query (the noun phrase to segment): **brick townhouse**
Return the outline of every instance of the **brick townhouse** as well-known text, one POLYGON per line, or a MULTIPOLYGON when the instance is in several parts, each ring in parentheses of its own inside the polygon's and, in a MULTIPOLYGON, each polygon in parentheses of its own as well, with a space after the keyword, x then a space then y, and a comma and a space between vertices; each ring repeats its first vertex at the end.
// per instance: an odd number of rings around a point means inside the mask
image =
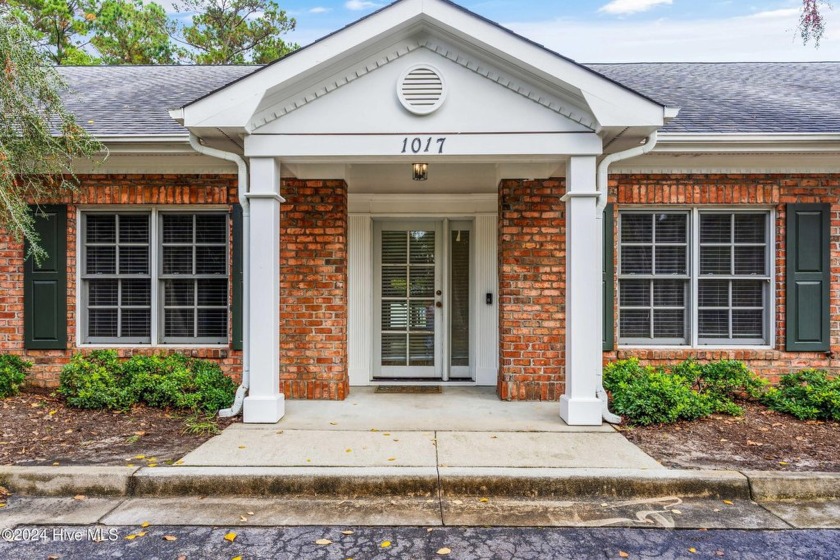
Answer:
POLYGON ((243 386, 245 422, 271 423, 283 416, 284 398, 343 399, 358 386, 394 383, 496 387, 500 400, 560 400, 560 416, 571 425, 602 422, 600 375, 603 362, 632 355, 655 365, 688 357, 741 359, 767 378, 807 365, 835 369, 832 350, 840 344, 840 159, 839 64, 577 64, 444 0, 401 0, 273 64, 262 67, 106 67, 60 68, 70 87, 65 99, 82 124, 104 141, 110 156, 97 167, 80 163, 81 188, 63 200, 39 201, 44 215, 37 223, 50 258, 40 265, 23 260, 24 248, 4 239, 1 348, 35 361, 35 384, 54 387, 61 367, 73 353, 107 346, 127 355, 175 350, 218 361, 243 386))

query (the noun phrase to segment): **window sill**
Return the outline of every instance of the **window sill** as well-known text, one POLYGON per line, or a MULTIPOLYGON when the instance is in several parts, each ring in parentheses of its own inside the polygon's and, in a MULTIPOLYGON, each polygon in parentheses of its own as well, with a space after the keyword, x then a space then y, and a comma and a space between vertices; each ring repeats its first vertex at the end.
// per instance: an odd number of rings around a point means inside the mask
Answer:
POLYGON ((214 350, 223 349, 227 350, 231 349, 229 344, 159 344, 155 345, 149 344, 77 344, 76 349, 123 349, 128 348, 165 350, 172 349, 210 349, 214 350))
POLYGON ((737 345, 727 346, 691 346, 683 345, 679 346, 669 345, 616 345, 616 351, 627 350, 660 350, 683 351, 774 351, 777 349, 768 345, 745 345, 741 346, 737 345))

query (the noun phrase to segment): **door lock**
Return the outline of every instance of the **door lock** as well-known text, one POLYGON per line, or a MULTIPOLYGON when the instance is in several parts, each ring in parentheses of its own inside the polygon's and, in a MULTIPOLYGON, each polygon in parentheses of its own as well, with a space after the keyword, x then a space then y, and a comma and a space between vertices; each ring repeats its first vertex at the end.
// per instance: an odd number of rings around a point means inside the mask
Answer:
POLYGON ((442 291, 441 290, 437 290, 436 293, 437 296, 441 296, 442 295, 442 291))
POLYGON ((442 302, 438 301, 435 303, 435 307, 440 308, 444 307, 443 306, 442 302))

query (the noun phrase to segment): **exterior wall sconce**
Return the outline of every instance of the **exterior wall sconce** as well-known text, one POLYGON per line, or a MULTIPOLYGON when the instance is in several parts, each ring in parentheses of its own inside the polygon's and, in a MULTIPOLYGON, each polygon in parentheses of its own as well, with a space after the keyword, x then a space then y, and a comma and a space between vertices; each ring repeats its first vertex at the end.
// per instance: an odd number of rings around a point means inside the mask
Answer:
POLYGON ((413 177, 413 181, 426 181, 428 178, 428 163, 412 163, 413 177))

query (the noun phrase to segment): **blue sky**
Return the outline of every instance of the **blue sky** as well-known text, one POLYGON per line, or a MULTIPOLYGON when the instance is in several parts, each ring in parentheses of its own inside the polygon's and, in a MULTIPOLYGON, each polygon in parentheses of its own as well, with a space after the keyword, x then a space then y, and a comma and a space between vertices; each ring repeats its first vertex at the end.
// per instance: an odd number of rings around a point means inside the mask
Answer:
MULTIPOLYGON (((576 60, 583 62, 674 61, 749 61, 840 60, 840 8, 827 12, 828 31, 821 47, 803 46, 795 32, 802 0, 457 0, 465 7, 576 60)), ((279 5, 298 20, 298 29, 289 38, 305 45, 370 13, 387 3, 364 0, 278 0, 279 5)))

